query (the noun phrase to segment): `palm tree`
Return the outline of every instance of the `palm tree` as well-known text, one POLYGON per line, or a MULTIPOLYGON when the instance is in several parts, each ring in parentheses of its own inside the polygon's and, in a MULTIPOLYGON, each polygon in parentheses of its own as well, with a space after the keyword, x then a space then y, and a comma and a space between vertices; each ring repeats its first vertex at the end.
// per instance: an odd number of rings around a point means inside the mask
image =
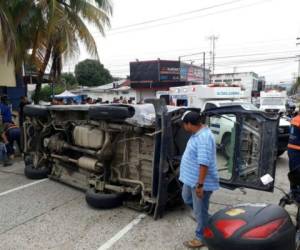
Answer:
POLYGON ((109 19, 112 13, 112 5, 110 0, 95 0, 93 5, 90 0, 36 0, 0 0, 0 40, 1 41, 0 53, 6 53, 8 60, 14 60, 18 72, 24 61, 28 60, 28 51, 32 50, 29 63, 34 65, 37 70, 38 75, 36 91, 36 98, 35 102, 37 102, 43 78, 49 62, 52 62, 51 71, 52 77, 56 79, 59 77, 62 65, 62 58, 74 55, 79 51, 79 44, 80 40, 86 47, 90 54, 98 57, 97 49, 95 41, 86 23, 94 25, 103 36, 105 27, 110 25, 109 19))
POLYGON ((16 0, 0 0, 0 37, 1 43, 0 54, 6 56, 8 61, 14 60, 18 65, 22 65, 23 57, 27 54, 27 50, 30 48, 31 40, 31 35, 34 28, 35 22, 34 22, 37 18, 33 3, 35 1, 29 0, 20 1, 16 0), (33 15, 36 18, 32 18, 33 15))
POLYGON ((44 75, 49 62, 52 62, 51 71, 51 75, 56 81, 60 75, 62 64, 62 57, 65 56, 66 58, 73 55, 79 51, 79 41, 81 41, 86 47, 90 54, 98 57, 96 43, 85 22, 92 24, 104 35, 104 28, 109 25, 109 18, 112 13, 112 6, 109 0, 95 0, 95 5, 91 4, 89 0, 71 0, 67 2, 60 0, 38 0, 36 6, 44 14, 44 18, 40 20, 33 42, 31 60, 37 67, 38 71, 38 75, 36 91, 36 98, 35 102, 37 102, 44 75))
POLYGON ((0 55, 12 59, 15 51, 16 46, 16 42, 15 33, 14 27, 11 14, 6 3, 4 1, 0 1, 0 38, 1 44, 0 51, 0 55))

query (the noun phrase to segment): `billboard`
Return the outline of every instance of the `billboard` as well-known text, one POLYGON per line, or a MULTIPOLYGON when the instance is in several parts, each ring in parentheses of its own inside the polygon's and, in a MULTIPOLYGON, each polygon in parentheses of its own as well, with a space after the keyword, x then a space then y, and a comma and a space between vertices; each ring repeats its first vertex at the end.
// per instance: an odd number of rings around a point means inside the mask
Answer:
MULTIPOLYGON (((203 84, 203 76, 204 72, 203 68, 191 64, 183 63, 179 61, 161 60, 154 61, 146 61, 138 62, 140 61, 130 63, 130 77, 131 83, 135 85, 144 83, 153 84, 162 84, 160 85, 168 84, 185 83, 187 82, 197 84, 203 84)), ((205 82, 209 84, 209 70, 205 70, 205 82)))
POLYGON ((130 65, 130 78, 131 82, 150 82, 159 81, 159 68, 158 61, 146 61, 144 62, 131 62, 130 65))
POLYGON ((180 81, 180 62, 178 61, 159 61, 160 70, 159 79, 162 82, 167 81, 171 81, 176 82, 180 81))
MULTIPOLYGON (((181 63, 180 68, 180 76, 182 81, 184 81, 196 83, 203 84, 203 76, 204 72, 203 68, 191 64, 181 63)), ((206 73, 205 79, 206 77, 206 82, 209 78, 209 75, 206 71, 205 73, 206 73)))

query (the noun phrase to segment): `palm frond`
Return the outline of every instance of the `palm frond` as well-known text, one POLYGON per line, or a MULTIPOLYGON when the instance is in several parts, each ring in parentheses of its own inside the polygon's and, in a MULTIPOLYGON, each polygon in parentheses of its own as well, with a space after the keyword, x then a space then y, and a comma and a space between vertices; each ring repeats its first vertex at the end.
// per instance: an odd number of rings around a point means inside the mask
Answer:
POLYGON ((70 26, 75 32, 75 33, 85 46, 87 50, 91 55, 96 55, 98 58, 98 54, 96 44, 92 35, 86 25, 77 13, 75 13, 66 9, 66 13, 68 17, 68 21, 70 26))
POLYGON ((0 3, 0 42, 3 47, 0 51, 1 51, 6 54, 8 61, 12 60, 14 58, 14 54, 16 49, 16 36, 15 38, 16 31, 13 22, 11 14, 8 9, 6 5, 2 0, 0 3))

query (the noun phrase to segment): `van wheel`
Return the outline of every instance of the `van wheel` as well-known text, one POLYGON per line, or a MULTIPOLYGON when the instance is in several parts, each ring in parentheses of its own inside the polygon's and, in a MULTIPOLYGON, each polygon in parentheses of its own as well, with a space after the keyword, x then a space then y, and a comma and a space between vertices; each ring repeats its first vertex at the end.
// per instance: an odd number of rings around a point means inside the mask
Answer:
POLYGON ((26 164, 25 166, 24 173, 27 178, 32 179, 42 179, 47 178, 50 173, 50 169, 46 167, 34 168, 35 167, 31 164, 26 164))
POLYGON ((123 205, 124 195, 123 193, 107 193, 97 192, 94 188, 90 188, 86 193, 86 202, 92 207, 97 208, 108 209, 117 207, 123 205))
POLYGON ((231 135, 227 133, 227 134, 224 135, 222 139, 222 151, 225 157, 228 159, 230 158, 231 152, 230 145, 231 147, 231 135))

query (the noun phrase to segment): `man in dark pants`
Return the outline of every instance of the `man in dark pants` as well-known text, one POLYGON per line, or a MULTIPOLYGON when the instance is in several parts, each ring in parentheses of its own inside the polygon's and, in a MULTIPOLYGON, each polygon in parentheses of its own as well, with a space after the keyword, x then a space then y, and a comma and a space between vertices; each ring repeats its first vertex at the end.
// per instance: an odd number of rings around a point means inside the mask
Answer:
MULTIPOLYGON (((291 121, 291 125, 289 141, 288 148, 289 164, 289 168, 290 172, 295 171, 300 172, 300 113, 298 113, 291 121)), ((294 199, 298 202, 300 202, 300 186, 291 186, 291 191, 294 199)))
POLYGON ((20 135, 21 137, 20 129, 13 123, 8 123, 4 124, 4 129, 2 133, 2 139, 6 146, 8 156, 13 159, 15 151, 14 150, 14 143, 15 141, 18 145, 20 151, 21 150, 20 135))

